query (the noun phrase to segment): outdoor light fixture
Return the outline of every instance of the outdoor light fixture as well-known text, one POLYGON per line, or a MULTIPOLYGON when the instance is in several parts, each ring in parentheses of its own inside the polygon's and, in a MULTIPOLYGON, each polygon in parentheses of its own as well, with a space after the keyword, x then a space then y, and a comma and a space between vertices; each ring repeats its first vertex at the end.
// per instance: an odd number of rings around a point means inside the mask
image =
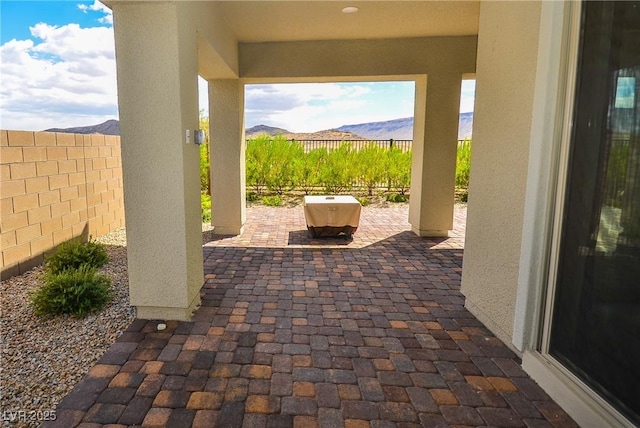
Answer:
POLYGON ((350 14, 355 13, 359 10, 357 7, 350 6, 342 9, 342 12, 346 14, 350 14))

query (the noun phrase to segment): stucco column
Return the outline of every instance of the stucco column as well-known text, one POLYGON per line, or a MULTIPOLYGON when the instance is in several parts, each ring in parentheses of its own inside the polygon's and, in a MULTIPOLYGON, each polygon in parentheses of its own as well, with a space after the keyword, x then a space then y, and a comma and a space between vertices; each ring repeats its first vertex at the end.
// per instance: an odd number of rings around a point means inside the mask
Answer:
POLYGON ((236 79, 209 80, 210 141, 212 214, 213 230, 215 234, 228 235, 238 235, 242 233, 246 217, 245 156, 244 123, 244 86, 236 79))
POLYGON ((113 3, 117 63, 119 107, 121 132, 130 297, 139 318, 187 320, 200 302, 199 291, 204 281, 201 229, 199 163, 199 147, 185 140, 185 131, 198 128, 197 53, 196 32, 182 6, 174 3, 132 3, 113 3))
POLYGON ((455 73, 448 74, 440 73, 416 79, 416 89, 414 123, 414 141, 412 165, 412 175, 409 219, 413 232, 422 237, 446 237, 453 226, 453 217, 457 139, 462 75, 455 73))

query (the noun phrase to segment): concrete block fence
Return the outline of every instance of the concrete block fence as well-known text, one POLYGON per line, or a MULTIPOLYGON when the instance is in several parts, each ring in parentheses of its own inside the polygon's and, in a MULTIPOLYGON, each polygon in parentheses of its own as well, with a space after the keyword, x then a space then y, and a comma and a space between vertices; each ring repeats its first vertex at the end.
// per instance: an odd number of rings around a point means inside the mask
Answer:
POLYGON ((115 136, 0 130, 0 232, 2 255, 0 259, 1 279, 20 274, 43 262, 45 254, 64 241, 81 236, 86 239, 103 235, 124 226, 124 208, 120 138, 115 136))

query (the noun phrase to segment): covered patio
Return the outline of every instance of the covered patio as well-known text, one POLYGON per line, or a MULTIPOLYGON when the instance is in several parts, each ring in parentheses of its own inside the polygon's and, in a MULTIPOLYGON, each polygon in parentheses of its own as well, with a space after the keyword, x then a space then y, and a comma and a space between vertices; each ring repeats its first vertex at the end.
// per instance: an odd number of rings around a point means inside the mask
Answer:
MULTIPOLYGON (((153 321, 141 322, 116 345, 125 350, 118 358, 134 358, 136 370, 157 370, 168 379, 192 374, 196 344, 213 343, 221 364, 232 364, 230 379, 252 381, 266 391, 264 380, 232 365, 241 343, 256 344, 252 360, 283 358, 314 365, 311 336, 324 336, 334 367, 292 367, 292 381, 340 384, 328 370, 344 370, 341 358, 363 359, 359 345, 348 345, 344 323, 363 340, 375 330, 391 372, 419 368, 402 334, 414 335, 422 355, 429 354, 438 376, 445 377, 434 362, 449 361, 473 388, 457 364, 470 363, 483 372, 474 358, 499 358, 491 350, 522 358, 522 367, 583 427, 638 425, 637 384, 629 375, 637 347, 609 322, 623 358, 614 357, 619 383, 603 373, 604 362, 596 362, 584 373, 568 362, 598 350, 604 361, 611 361, 611 347, 581 335, 593 319, 587 304, 580 320, 564 323, 555 315, 578 312, 561 308, 554 296, 561 291, 564 206, 569 206, 569 186, 592 191, 594 197, 577 197, 577 223, 584 225, 567 255, 588 257, 599 221, 583 222, 600 216, 597 202, 607 162, 610 108, 637 111, 637 53, 638 5, 628 2, 520 1, 358 1, 349 3, 308 1, 224 1, 174 2, 103 0, 113 11, 118 80, 130 298, 139 318, 175 320, 165 333, 153 333, 153 321), (275 221, 247 236, 251 221, 246 205, 245 168, 245 86, 255 84, 317 82, 404 81, 415 83, 413 147, 410 208, 395 220, 404 228, 362 247, 314 247, 302 243, 299 224, 288 230, 275 221), (476 78, 468 221, 460 292, 461 259, 456 250, 438 249, 453 234, 456 136, 462 79, 476 78), (213 233, 240 237, 224 238, 202 253, 199 167, 199 149, 192 138, 198 127, 198 75, 208 82, 213 233), (596 101, 578 95, 582 72, 600 85, 596 101), (596 74, 580 66, 581 59, 592 47, 602 65, 596 74), (581 107, 594 109, 580 125, 593 142, 582 145, 575 112, 581 107), (582 172, 570 178, 573 158, 593 176, 585 187, 582 172), (275 339, 277 322, 291 321, 291 337, 275 339), (397 338, 398 360, 390 360, 383 338, 397 338), (577 147, 592 147, 587 164, 569 155, 577 147), (375 326, 372 312, 380 307, 389 326, 375 326), (319 325, 293 325, 298 310, 319 325), (358 356, 330 354, 345 346, 357 349, 358 356), (558 340, 553 328, 565 326, 570 341, 558 340), (254 239, 279 242, 278 246, 250 246, 254 239), (311 380, 295 375, 309 368, 319 375, 311 380), (576 355, 566 357, 557 345, 568 343, 576 355), (628 96, 617 95, 617 72, 628 96), (328 342, 339 330, 346 344, 328 342), (170 344, 174 353, 154 362, 170 344), (591 115, 598 118, 598 132, 592 132, 591 115), (344 5, 360 9, 355 14, 343 12, 344 5), (377 271, 385 280, 367 281, 377 271), (206 330, 196 321, 211 318, 206 330), (174 362, 184 350, 187 361, 174 362), (253 327, 267 330, 250 336, 253 327), (425 348, 416 337, 428 338, 425 348)), ((482 398, 501 396, 499 403, 481 401, 472 413, 491 426, 482 405, 509 419, 517 408, 489 381, 472 391, 482 398)), ((155 396, 164 418, 190 417, 200 395, 185 393, 174 403, 170 390, 155 396)), ((408 390, 423 385, 382 385, 383 374, 375 369, 382 392, 404 388, 403 402, 412 403, 411 424, 421 416, 408 390)), ((262 406, 279 405, 277 415, 292 416, 289 397, 270 394, 262 406)), ((547 415, 514 379, 509 380, 531 411, 527 416, 547 415)), ((107 392, 100 405, 85 416, 89 419, 120 409, 107 392)), ((591 294, 587 288, 574 288, 570 280, 565 296, 570 305, 591 294)), ((225 385, 219 416, 240 414, 226 395, 235 389, 225 385)), ((637 116, 620 113, 625 132, 638 138, 637 116)), ((590 275, 584 264, 566 263, 568 274, 590 275)), ((637 302, 637 287, 628 287, 618 303, 637 302)), ((480 419, 449 419, 452 425, 475 425, 480 419)), ((382 403, 377 412, 362 412, 385 421, 382 403)), ((272 388, 274 368, 265 363, 246 364, 268 368, 272 388)), ((451 402, 468 403, 452 389, 451 402)), ((95 373, 116 375, 119 365, 95 373)), ((320 408, 312 407, 307 416, 320 416, 320 408)), ((436 414, 447 419, 443 401, 436 414)), ((636 183, 627 179, 631 196, 636 183)), ((607 312, 599 300, 592 305, 607 312)))
POLYGON ((364 208, 361 225, 351 241, 340 238, 312 239, 307 236, 302 208, 248 207, 246 229, 242 236, 220 236, 203 246, 206 283, 200 294, 202 304, 191 321, 168 321, 166 330, 158 331, 159 320, 136 320, 58 407, 57 420, 48 426, 96 426, 109 424, 153 426, 252 427, 363 427, 422 426, 571 427, 577 425, 521 370, 519 358, 465 309, 460 287, 467 207, 455 206, 454 227, 449 238, 426 239, 416 236, 407 222, 407 207, 364 208))

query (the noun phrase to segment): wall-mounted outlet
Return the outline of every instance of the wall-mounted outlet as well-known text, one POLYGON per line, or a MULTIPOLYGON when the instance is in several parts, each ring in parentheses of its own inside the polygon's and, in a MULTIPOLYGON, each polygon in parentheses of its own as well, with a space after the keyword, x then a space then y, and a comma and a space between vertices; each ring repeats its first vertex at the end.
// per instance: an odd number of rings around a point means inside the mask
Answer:
POLYGON ((189 144, 191 141, 191 132, 188 128, 186 131, 185 129, 185 140, 186 144, 189 144))

